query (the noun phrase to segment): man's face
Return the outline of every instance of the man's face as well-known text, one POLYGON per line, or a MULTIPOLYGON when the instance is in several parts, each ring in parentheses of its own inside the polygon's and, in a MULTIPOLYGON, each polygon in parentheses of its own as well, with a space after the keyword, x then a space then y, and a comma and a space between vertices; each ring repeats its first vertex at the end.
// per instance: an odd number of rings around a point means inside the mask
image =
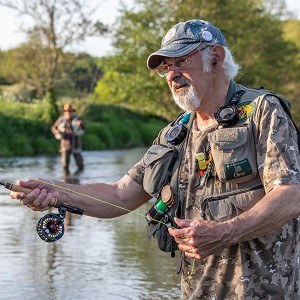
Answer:
POLYGON ((66 119, 71 119, 72 115, 73 115, 73 111, 71 110, 64 110, 64 115, 66 119))
POLYGON ((191 62, 186 68, 182 69, 177 69, 174 65, 174 58, 166 58, 165 62, 172 65, 169 69, 168 74, 166 78, 170 89, 172 93, 174 100, 179 107, 186 111, 199 111, 201 103, 205 96, 208 92, 208 88, 211 86, 209 82, 210 78, 210 73, 204 72, 203 67, 202 60, 199 56, 202 54, 198 53, 190 58, 191 62))
POLYGON ((187 79, 183 79, 180 83, 173 83, 171 91, 172 91, 173 98, 176 104, 181 108, 186 111, 195 111, 199 108, 201 103, 201 99, 199 98, 195 89, 191 82, 187 79))

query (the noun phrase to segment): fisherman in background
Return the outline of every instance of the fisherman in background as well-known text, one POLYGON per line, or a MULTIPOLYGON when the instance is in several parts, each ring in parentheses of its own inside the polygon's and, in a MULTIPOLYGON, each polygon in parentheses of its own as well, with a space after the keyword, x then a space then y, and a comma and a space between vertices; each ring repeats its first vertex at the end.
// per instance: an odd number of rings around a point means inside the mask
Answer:
POLYGON ((82 149, 80 137, 84 132, 84 124, 80 117, 75 114, 75 110, 70 103, 66 103, 63 108, 63 115, 58 118, 52 126, 51 130, 57 140, 60 140, 60 146, 61 160, 64 172, 64 175, 69 175, 70 173, 69 167, 71 154, 73 154, 75 160, 78 167, 77 171, 75 173, 76 175, 83 171, 84 167, 83 159, 82 154, 82 149))

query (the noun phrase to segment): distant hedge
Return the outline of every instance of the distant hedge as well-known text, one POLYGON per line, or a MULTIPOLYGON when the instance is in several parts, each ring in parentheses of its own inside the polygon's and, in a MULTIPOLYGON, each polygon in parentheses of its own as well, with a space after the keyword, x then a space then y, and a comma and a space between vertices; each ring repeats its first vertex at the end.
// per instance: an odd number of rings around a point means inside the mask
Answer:
MULTIPOLYGON (((86 128, 82 140, 84 150, 94 150, 138 147, 150 145, 161 128, 165 126, 167 122, 153 116, 145 115, 128 109, 113 105, 87 104, 85 108, 80 110, 84 112, 82 116, 85 122, 86 128)), ((59 147, 59 143, 52 134, 50 128, 52 124, 45 117, 45 107, 43 103, 23 103, 0 101, 0 137, 1 143, 0 152, 0 156, 14 156, 48 154, 54 154, 58 152, 59 147)))

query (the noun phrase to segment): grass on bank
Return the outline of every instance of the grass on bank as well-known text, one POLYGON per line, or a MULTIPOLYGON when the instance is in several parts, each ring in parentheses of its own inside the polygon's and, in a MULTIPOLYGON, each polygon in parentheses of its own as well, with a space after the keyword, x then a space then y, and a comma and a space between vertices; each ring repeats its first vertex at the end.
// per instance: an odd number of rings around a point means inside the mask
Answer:
MULTIPOLYGON (((152 116, 146 115, 121 107, 112 105, 90 104, 84 103, 80 110, 86 125, 85 133, 82 137, 83 149, 88 150, 114 149, 149 146, 157 135, 161 128, 165 126, 167 122, 152 116)), ((0 152, 0 156, 16 156, 46 154, 58 154, 59 144, 52 134, 50 128, 52 124, 49 120, 48 112, 49 108, 47 102, 23 103, 5 100, 0 100, 0 137, 1 143, 0 152)))

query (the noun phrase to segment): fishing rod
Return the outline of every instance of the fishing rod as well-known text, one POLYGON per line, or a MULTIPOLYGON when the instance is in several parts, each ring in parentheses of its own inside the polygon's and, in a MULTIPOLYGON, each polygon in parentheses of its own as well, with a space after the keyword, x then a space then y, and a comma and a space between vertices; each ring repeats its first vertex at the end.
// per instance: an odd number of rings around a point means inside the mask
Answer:
MULTIPOLYGON (((58 208, 58 214, 51 213, 47 214, 37 222, 36 229, 39 236, 43 241, 50 243, 59 240, 64 235, 64 220, 67 211, 76 214, 82 215, 83 211, 80 208, 63 203, 54 197, 50 202, 48 206, 58 208)), ((163 222, 162 217, 174 203, 173 195, 171 187, 168 185, 162 189, 160 197, 145 215, 139 213, 94 197, 60 186, 56 185, 52 183, 53 186, 59 188, 75 193, 79 195, 93 199, 124 210, 146 218, 148 224, 155 224, 160 223, 168 227, 175 228, 169 223, 163 222)), ((0 185, 4 186, 7 189, 16 192, 21 192, 28 194, 33 190, 7 182, 0 182, 0 185)), ((192 277, 191 277, 194 272, 195 259, 193 259, 189 281, 184 288, 188 285, 192 277)), ((55 300, 56 298, 48 279, 47 280, 51 291, 55 300)), ((34 180, 38 181, 49 184, 50 183, 36 179, 34 180)), ((46 270, 45 272, 42 261, 41 262, 46 277, 47 277, 46 270)), ((4 170, 1 167, 0 170, 4 170)))
MULTIPOLYGON (((50 200, 49 206, 58 208, 58 214, 51 213, 46 215, 39 220, 36 227, 38 235, 43 241, 50 242, 54 242, 60 239, 64 233, 64 220, 67 211, 72 213, 82 215, 84 211, 77 207, 62 203, 58 199, 54 198, 50 200)), ((162 220, 164 215, 174 203, 173 198, 173 194, 170 186, 166 185, 162 190, 161 195, 154 205, 149 210, 145 215, 128 209, 88 195, 83 194, 67 188, 36 179, 35 180, 43 183, 52 185, 55 187, 63 189, 77 194, 115 207, 138 215, 146 218, 148 224, 155 224, 160 223, 166 226, 167 228, 172 227, 170 222, 166 223, 162 220)), ((28 195, 32 190, 32 189, 24 187, 7 182, 0 182, 1 185, 10 190, 16 192, 22 192, 28 195)))
MULTIPOLYGON (((77 207, 72 206, 61 202, 57 199, 53 197, 49 205, 52 207, 58 208, 58 213, 51 213, 47 214, 40 219, 37 223, 36 228, 38 234, 41 239, 46 242, 54 242, 60 239, 64 234, 64 220, 66 216, 67 211, 71 213, 82 215, 84 211, 77 207)), ((15 192, 22 192, 28 195, 32 190, 24 187, 7 182, 0 182, 0 185, 4 186, 5 188, 15 192)))

